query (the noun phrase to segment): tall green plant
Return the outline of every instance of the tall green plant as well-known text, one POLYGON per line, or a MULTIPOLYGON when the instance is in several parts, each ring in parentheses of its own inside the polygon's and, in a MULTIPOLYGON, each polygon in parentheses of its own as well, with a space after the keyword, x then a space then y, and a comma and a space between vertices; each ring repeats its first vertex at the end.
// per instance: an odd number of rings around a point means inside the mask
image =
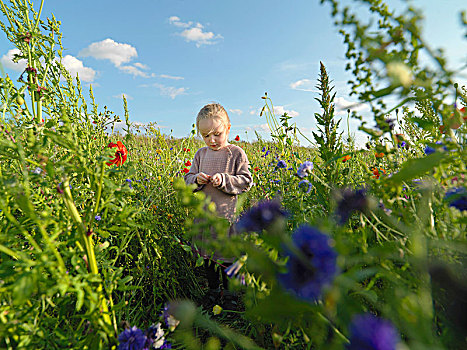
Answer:
POLYGON ((341 120, 337 120, 334 114, 335 110, 334 98, 336 94, 330 80, 324 64, 320 61, 320 74, 317 87, 320 91, 320 97, 316 99, 322 108, 322 113, 315 113, 315 116, 319 133, 313 131, 313 136, 318 146, 318 152, 324 164, 324 174, 328 184, 336 184, 339 172, 339 166, 334 162, 342 153, 343 148, 342 139, 342 133, 338 132, 339 125, 341 120))

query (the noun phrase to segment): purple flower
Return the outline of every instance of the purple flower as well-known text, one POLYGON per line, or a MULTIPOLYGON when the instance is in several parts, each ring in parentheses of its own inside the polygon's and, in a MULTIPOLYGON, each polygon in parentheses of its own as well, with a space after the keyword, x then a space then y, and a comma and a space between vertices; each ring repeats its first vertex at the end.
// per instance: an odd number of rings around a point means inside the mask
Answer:
POLYGON ((299 251, 301 256, 297 256, 296 252, 287 249, 285 255, 289 257, 286 266, 289 271, 285 274, 279 274, 278 279, 284 288, 294 293, 297 297, 311 301, 317 301, 321 296, 323 287, 331 283, 337 271, 336 259, 337 255, 330 243, 330 238, 317 229, 307 225, 301 225, 295 232, 292 237, 293 242, 295 246, 299 251))
POLYGON ((129 188, 132 189, 133 188, 132 185, 132 181, 133 180, 129 179, 124 180, 129 184, 129 188))
POLYGON ((302 180, 298 183, 298 187, 304 190, 307 195, 311 190, 312 188, 312 184, 309 181, 305 179, 306 180, 302 180))
POLYGON ((277 168, 287 168, 287 165, 285 161, 284 160, 280 160, 277 164, 277 166, 276 164, 277 168))
POLYGON ((237 224, 238 231, 262 232, 262 230, 267 229, 276 219, 280 218, 284 218, 288 215, 281 207, 280 202, 276 200, 264 200, 259 203, 242 214, 237 224))
POLYGON ((349 336, 350 343, 345 347, 349 350, 360 350, 364 349, 385 350, 394 350, 400 338, 396 329, 390 321, 382 319, 367 313, 355 316, 353 318, 349 328, 350 332, 350 338, 349 336))
POLYGON ((300 165, 297 171, 297 175, 301 178, 302 178, 308 175, 313 169, 313 163, 310 161, 305 161, 304 163, 300 165))
POLYGON ((467 192, 465 187, 456 187, 458 188, 453 188, 446 192, 445 196, 445 200, 449 202, 449 206, 454 207, 461 211, 467 211, 467 192))
POLYGON ((429 146, 426 146, 425 150, 424 151, 426 155, 428 155, 436 152, 437 151, 433 148, 429 146))
POLYGON ((142 350, 145 346, 147 338, 142 331, 135 326, 126 329, 118 336, 119 344, 118 350, 142 350))
POLYGON ((96 215, 95 218, 96 221, 101 221, 101 216, 100 215, 96 215))
POLYGON ((364 212, 368 207, 368 200, 366 196, 366 189, 359 189, 355 190, 349 189, 344 189, 341 193, 341 198, 337 206, 336 213, 338 217, 338 220, 341 225, 345 224, 352 214, 353 212, 357 211, 364 212))

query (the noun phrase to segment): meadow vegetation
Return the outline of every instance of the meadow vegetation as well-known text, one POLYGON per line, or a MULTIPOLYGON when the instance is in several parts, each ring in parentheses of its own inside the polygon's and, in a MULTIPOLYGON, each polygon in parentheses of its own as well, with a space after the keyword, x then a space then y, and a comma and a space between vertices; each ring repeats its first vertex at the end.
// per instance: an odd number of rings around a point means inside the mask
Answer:
POLYGON ((228 223, 217 217, 209 199, 184 184, 183 176, 201 143, 193 129, 189 137, 180 139, 162 133, 155 123, 143 127, 132 125, 124 98, 124 134, 113 129, 121 118, 95 101, 91 86, 88 91, 63 68, 60 22, 26 0, 1 1, 0 27, 20 53, 15 60, 27 59, 27 69, 14 78, 1 71, 0 93, 0 347, 8 349, 105 349, 110 348, 133 349, 165 348, 190 349, 465 349, 467 336, 466 205, 466 87, 458 85, 441 52, 432 50, 419 33, 421 14, 410 8, 400 16, 390 11, 381 0, 360 0, 374 21, 366 23, 338 0, 323 0, 345 40, 352 95, 371 107, 373 126, 354 111, 341 121, 336 117, 331 73, 322 62, 317 80, 319 111, 315 114, 316 126, 309 148, 299 143, 304 136, 289 115, 274 116, 273 102, 266 93, 260 117, 268 122, 272 138, 246 142, 232 134, 231 141, 244 149, 250 161, 255 186, 239 198, 239 236, 227 237, 228 223), (231 300, 220 294, 216 300, 208 297, 202 249, 237 259, 229 270, 231 300), (357 147, 351 131, 340 133, 350 117, 362 120, 360 129, 369 135, 365 147, 357 147), (199 242, 194 238, 211 229, 218 233, 215 241, 199 242))

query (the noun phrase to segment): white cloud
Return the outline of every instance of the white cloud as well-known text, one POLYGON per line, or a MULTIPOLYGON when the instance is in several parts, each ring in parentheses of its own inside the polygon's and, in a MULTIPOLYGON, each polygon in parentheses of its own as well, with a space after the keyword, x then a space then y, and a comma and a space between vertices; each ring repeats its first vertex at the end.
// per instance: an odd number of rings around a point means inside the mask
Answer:
POLYGON ((311 91, 315 92, 318 90, 313 86, 313 82, 309 79, 301 79, 290 84, 290 87, 295 90, 306 91, 311 91))
POLYGON ((174 87, 170 86, 166 86, 161 84, 154 84, 155 87, 159 88, 161 95, 165 96, 169 96, 170 98, 175 99, 177 96, 186 94, 187 89, 183 87, 179 88, 174 87))
POLYGON ((80 51, 79 55, 85 57, 93 57, 97 59, 106 59, 111 61, 116 67, 120 67, 123 63, 127 63, 131 61, 134 57, 137 57, 137 52, 135 48, 131 45, 122 43, 118 43, 111 39, 107 38, 99 42, 95 42, 91 44, 86 48, 80 51))
POLYGON ((243 112, 241 109, 229 109, 229 112, 233 113, 231 114, 236 114, 240 115, 244 113, 243 112))
POLYGON ((112 97, 119 99, 123 99, 124 96, 126 100, 131 100, 135 99, 131 96, 125 93, 120 93, 119 95, 115 95, 112 97))
POLYGON ((350 111, 361 112, 361 111, 370 110, 369 106, 361 103, 349 101, 342 97, 337 97, 334 99, 336 115, 340 115, 347 114, 347 110, 350 109, 350 111))
POLYGON ((171 16, 169 19, 169 23, 178 27, 185 28, 187 28, 191 26, 192 24, 192 22, 186 22, 188 23, 181 22, 179 17, 175 16, 171 16))
POLYGON ((143 69, 146 70, 150 68, 146 65, 138 62, 137 62, 136 63, 132 64, 136 67, 140 69, 143 69))
POLYGON ((213 32, 209 32, 203 31, 204 26, 197 22, 194 26, 192 22, 181 22, 179 17, 175 16, 169 17, 169 22, 173 25, 180 28, 187 28, 178 34, 184 38, 188 42, 195 42, 196 46, 199 47, 202 45, 210 45, 216 43, 217 38, 218 39, 224 38, 219 34, 214 34, 213 32))
POLYGON ((149 74, 136 67, 136 63, 135 65, 121 66, 118 67, 120 70, 124 72, 132 75, 136 77, 139 76, 144 78, 148 78, 154 76, 153 74, 149 74))
POLYGON ((292 110, 287 110, 282 106, 274 106, 274 113, 276 116, 280 116, 286 113, 290 116, 292 117, 296 117, 300 114, 296 111, 292 110))
POLYGON ((18 55, 22 53, 21 52, 20 50, 15 48, 10 50, 4 55, 0 58, 0 62, 5 68, 20 72, 24 71, 27 66, 27 60, 23 59, 19 60, 16 64, 13 60, 14 55, 18 55))
POLYGON ((174 80, 182 80, 185 78, 183 77, 178 76, 174 76, 163 74, 162 74, 158 77, 162 78, 174 80))
POLYGON ((84 82, 93 82, 93 81, 97 73, 91 68, 83 66, 83 62, 71 55, 67 55, 63 57, 61 62, 73 78, 78 75, 80 80, 84 82))
POLYGON ((245 130, 248 131, 253 131, 266 132, 270 132, 270 131, 269 127, 267 123, 263 123, 265 124, 262 124, 250 126, 245 127, 245 130))

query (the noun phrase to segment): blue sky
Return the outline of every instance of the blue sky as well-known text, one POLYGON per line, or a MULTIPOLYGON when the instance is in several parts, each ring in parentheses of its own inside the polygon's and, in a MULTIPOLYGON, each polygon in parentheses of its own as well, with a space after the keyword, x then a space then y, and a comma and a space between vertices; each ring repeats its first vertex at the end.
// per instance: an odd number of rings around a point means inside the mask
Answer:
MULTIPOLYGON (((317 0, 280 1, 276 0, 236 1, 190 0, 136 0, 132 2, 117 0, 45 0, 42 18, 53 15, 62 22, 65 63, 72 73, 78 72, 84 86, 92 84, 96 99, 101 109, 105 105, 119 115, 123 115, 121 95, 127 95, 131 121, 140 123, 157 122, 163 133, 181 137, 188 135, 197 113, 202 106, 213 101, 223 104, 228 111, 232 122, 231 138, 238 134, 244 139, 255 139, 254 130, 264 132, 266 120, 258 116, 263 104, 262 95, 267 91, 277 109, 278 115, 286 111, 308 137, 315 128, 314 113, 320 110, 314 98, 319 96, 315 88, 319 72, 319 61, 324 63, 337 91, 336 105, 345 107, 350 101, 346 82, 350 76, 345 71, 344 44, 331 19, 329 6, 321 6, 317 0)), ((467 57, 467 42, 462 39, 459 12, 467 9, 465 0, 417 0, 412 3, 417 7, 422 6, 426 17, 424 35, 434 47, 443 47, 453 68, 465 64, 467 57)), ((8 62, 13 47, 6 39, 4 34, 0 33, 0 61, 11 77, 19 76, 19 68, 8 62)), ((403 1, 390 0, 390 7, 403 9, 403 1)), ((350 129, 355 130, 357 123, 353 121, 350 129)), ((459 81, 467 82, 465 74, 459 81)), ((36 9, 40 2, 36 0, 36 9)))

